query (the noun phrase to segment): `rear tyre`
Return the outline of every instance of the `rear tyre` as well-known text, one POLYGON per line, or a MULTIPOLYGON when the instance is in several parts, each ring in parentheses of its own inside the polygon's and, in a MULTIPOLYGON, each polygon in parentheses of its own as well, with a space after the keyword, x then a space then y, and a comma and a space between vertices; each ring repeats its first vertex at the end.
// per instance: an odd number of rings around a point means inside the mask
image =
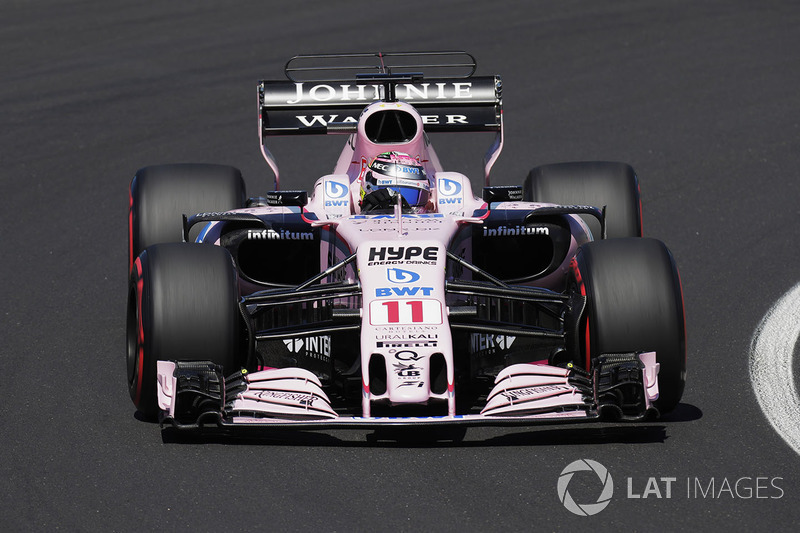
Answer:
POLYGON ((129 235, 129 268, 133 266, 133 261, 148 246, 159 243, 181 241, 182 229, 182 214, 191 215, 203 212, 220 212, 243 207, 246 200, 246 191, 241 172, 233 167, 222 165, 200 164, 172 164, 146 167, 139 170, 134 177, 130 186, 129 235))
POLYGON ((170 243, 150 246, 135 259, 130 281, 127 315, 127 373, 130 395, 137 409, 148 418, 154 418, 158 414, 156 378, 156 361, 161 360, 186 361, 209 361, 223 366, 226 372, 240 368, 241 361, 237 279, 231 256, 225 248, 184 243, 170 243))
POLYGON ((580 346, 576 347, 579 359, 589 368, 591 359, 605 353, 655 351, 660 368, 658 376, 660 395, 655 405, 662 414, 673 410, 680 400, 684 389, 686 372, 685 326, 683 300, 678 271, 671 253, 663 243, 654 239, 629 238, 625 239, 612 239, 589 243, 580 247, 573 263, 573 288, 587 296, 586 310, 579 330, 580 346))
MULTIPOLYGON (((536 167, 529 172, 523 187, 523 196, 526 201, 544 202, 565 205, 589 205, 601 208, 607 205, 606 216, 607 238, 638 237, 642 235, 641 207, 638 180, 632 167, 624 163, 608 162, 569 162, 536 167)), ((599 222, 592 216, 583 216, 597 241, 601 238, 599 222)))

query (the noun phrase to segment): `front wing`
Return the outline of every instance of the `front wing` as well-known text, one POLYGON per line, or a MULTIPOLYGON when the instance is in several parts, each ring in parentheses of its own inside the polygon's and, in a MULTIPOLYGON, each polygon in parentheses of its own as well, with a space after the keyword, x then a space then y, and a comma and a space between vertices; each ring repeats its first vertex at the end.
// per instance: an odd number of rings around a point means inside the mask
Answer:
POLYGON ((541 364, 515 364, 501 371, 480 412, 450 416, 410 417, 362 417, 341 415, 335 411, 319 380, 312 372, 299 368, 271 369, 249 373, 244 370, 226 378, 219 367, 209 362, 158 361, 158 400, 162 413, 162 424, 169 424, 179 429, 192 429, 209 426, 228 427, 263 427, 307 429, 350 429, 408 425, 427 426, 461 425, 472 426, 500 426, 611 420, 639 421, 659 415, 653 403, 658 397, 658 365, 654 352, 623 354, 605 354, 595 359, 590 373, 574 367, 564 368, 541 364))

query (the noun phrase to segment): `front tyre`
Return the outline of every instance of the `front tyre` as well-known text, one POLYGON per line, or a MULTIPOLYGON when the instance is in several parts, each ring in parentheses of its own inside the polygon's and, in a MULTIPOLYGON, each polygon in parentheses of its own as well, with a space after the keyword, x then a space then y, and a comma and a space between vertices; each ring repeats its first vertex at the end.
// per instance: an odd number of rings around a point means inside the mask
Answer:
POLYGON ((158 415, 156 376, 156 361, 161 360, 184 361, 209 361, 223 366, 226 372, 238 369, 242 363, 237 277, 230 255, 225 248, 184 243, 172 243, 150 246, 136 258, 131 272, 127 314, 127 375, 130 395, 137 409, 149 419, 158 415))
POLYGON ((686 348, 683 298, 678 271, 671 253, 661 241, 644 238, 626 238, 591 242, 580 247, 573 263, 572 284, 575 290, 585 295, 587 299, 585 317, 579 328, 580 346, 575 347, 588 370, 592 359, 604 353, 655 351, 660 368, 658 376, 660 395, 654 404, 662 414, 674 409, 680 401, 684 389, 686 373, 686 348))

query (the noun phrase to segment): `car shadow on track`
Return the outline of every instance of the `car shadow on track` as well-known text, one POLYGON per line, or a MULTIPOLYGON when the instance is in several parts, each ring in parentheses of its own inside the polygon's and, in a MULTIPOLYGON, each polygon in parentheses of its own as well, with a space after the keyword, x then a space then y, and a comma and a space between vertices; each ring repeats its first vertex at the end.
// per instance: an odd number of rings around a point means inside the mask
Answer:
POLYGON ((697 407, 691 404, 679 403, 673 411, 661 417, 659 420, 666 422, 688 422, 698 420, 703 417, 703 412, 697 407))
POLYGON ((662 443, 668 439, 667 430, 670 424, 699 420, 703 413, 699 408, 688 404, 680 404, 673 412, 652 422, 635 424, 627 423, 595 423, 589 424, 507 428, 425 427, 388 427, 371 430, 323 430, 315 431, 260 428, 242 428, 235 432, 219 431, 208 428, 203 432, 178 431, 170 427, 162 428, 162 441, 166 444, 202 444, 308 446, 331 447, 478 447, 576 445, 625 443, 623 444, 662 443))

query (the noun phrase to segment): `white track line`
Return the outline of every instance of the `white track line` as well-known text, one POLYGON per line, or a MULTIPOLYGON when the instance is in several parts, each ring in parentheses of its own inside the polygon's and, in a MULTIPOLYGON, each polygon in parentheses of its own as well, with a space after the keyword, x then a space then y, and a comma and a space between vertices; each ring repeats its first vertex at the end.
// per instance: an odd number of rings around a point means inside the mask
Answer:
POLYGON ((795 347, 800 336, 800 283, 783 296, 768 312, 756 330, 751 343, 749 362, 751 380, 759 405, 775 431, 800 455, 800 398, 796 389, 793 368, 793 358, 795 347))

